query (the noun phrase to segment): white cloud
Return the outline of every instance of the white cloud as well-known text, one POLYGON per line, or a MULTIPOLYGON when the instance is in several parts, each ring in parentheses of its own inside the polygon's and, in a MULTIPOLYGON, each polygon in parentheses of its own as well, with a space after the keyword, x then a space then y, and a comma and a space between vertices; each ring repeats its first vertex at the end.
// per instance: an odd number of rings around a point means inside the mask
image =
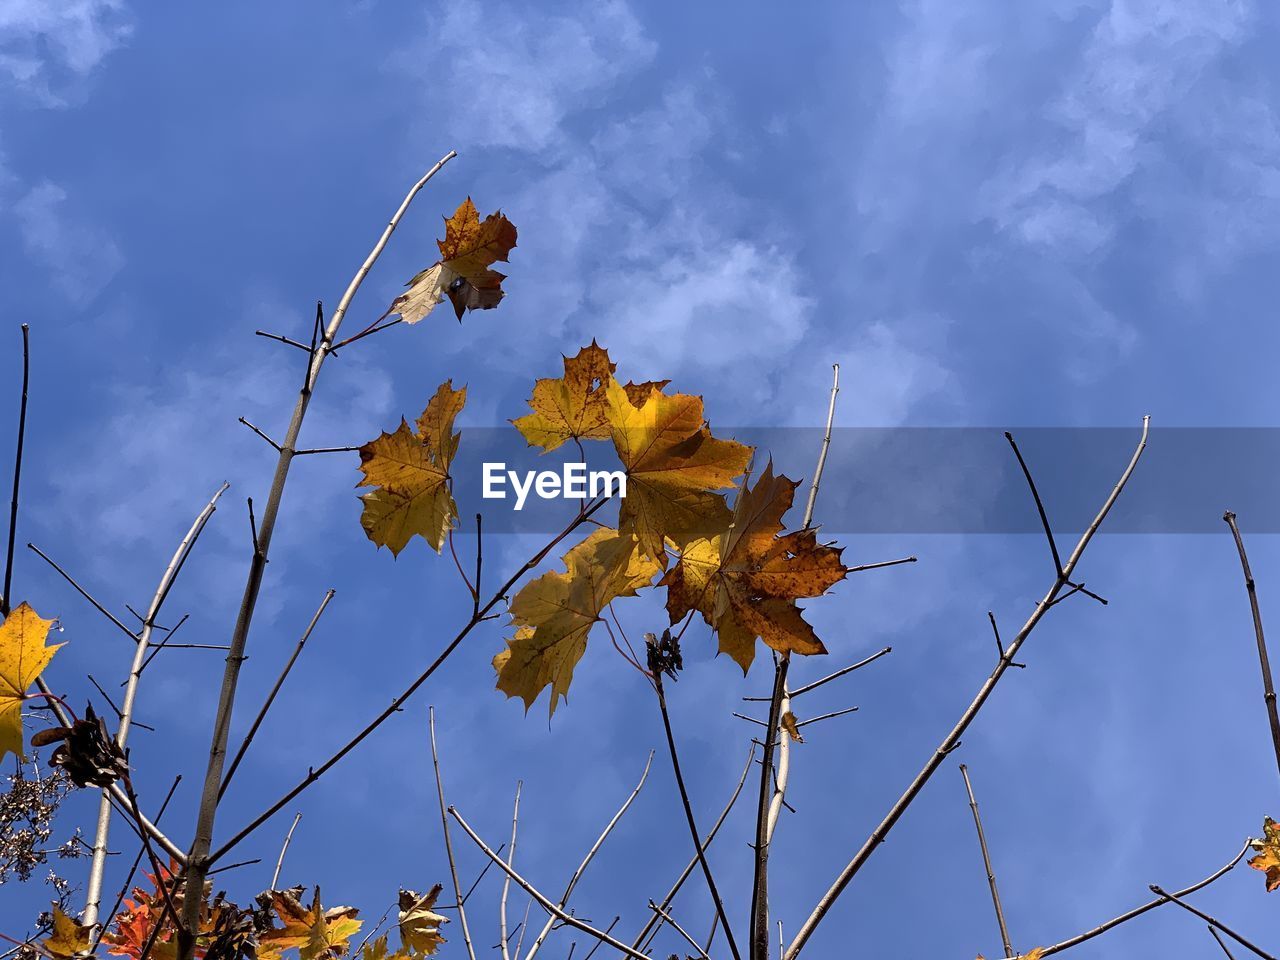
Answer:
POLYGON ((537 151, 545 149, 564 136, 563 123, 572 112, 601 103, 612 83, 650 60, 656 48, 624 2, 610 0, 581 6, 573 16, 548 16, 544 13, 527 14, 517 7, 501 8, 466 2, 449 5, 441 17, 433 21, 425 38, 397 58, 399 66, 430 85, 432 128, 443 126, 468 147, 495 146, 537 151))
POLYGON ((124 264, 124 256, 110 235, 95 226, 79 221, 65 206, 68 196, 65 190, 56 184, 46 181, 31 189, 15 203, 14 212, 21 230, 24 248, 32 260, 51 271, 53 284, 76 306, 85 306, 107 285, 124 264))
POLYGON ((1164 0, 1114 0, 1100 20, 1048 115, 1062 135, 1031 157, 1016 158, 984 187, 984 195, 996 222, 1028 243, 1075 254, 1090 255, 1108 241, 1115 226, 1099 201, 1127 183, 1144 165, 1161 160, 1161 148, 1155 141, 1156 126, 1181 105, 1209 65, 1244 38, 1250 10, 1242 0, 1199 0, 1187 3, 1169 3, 1164 0))
POLYGON ((125 43, 132 31, 128 9, 122 0, 0 0, 0 75, 26 94, 47 106, 64 104, 68 85, 89 75, 108 54, 125 43))

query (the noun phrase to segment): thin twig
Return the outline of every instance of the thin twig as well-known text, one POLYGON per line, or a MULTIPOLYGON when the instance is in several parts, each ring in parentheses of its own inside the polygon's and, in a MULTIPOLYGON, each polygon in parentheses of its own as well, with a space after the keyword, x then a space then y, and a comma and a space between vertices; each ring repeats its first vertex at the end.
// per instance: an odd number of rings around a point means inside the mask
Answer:
POLYGON ((285 336, 271 333, 260 330, 255 330, 255 335, 283 343, 309 353, 314 349, 314 344, 311 349, 306 345, 285 336))
MULTIPOLYGON (((248 638, 263 578, 268 553, 293 455, 317 379, 349 306, 415 196, 455 153, 451 151, 411 187, 369 254, 347 287, 310 361, 279 455, 259 530, 260 550, 251 561, 242 600, 233 631, 218 700, 204 782, 189 860, 189 882, 193 890, 200 891, 211 863, 210 853, 236 692, 248 638)), ((191 895, 184 900, 184 925, 189 931, 198 925, 202 898, 191 895)), ((176 960, 191 960, 195 938, 187 934, 180 937, 176 960)))
POLYGON ((241 415, 237 421, 247 427, 272 447, 279 453, 283 453, 283 447, 277 442, 256 426, 241 415))
POLYGON ((1228 960, 1236 960, 1215 927, 1211 923, 1206 927, 1210 933, 1223 951, 1228 960))
POLYGON ((443 832, 443 837, 464 941, 470 960, 476 960, 467 919, 464 900, 461 889, 451 842, 443 785, 440 768, 435 730, 434 713, 434 705, 428 709, 429 725, 429 737, 443 832))
POLYGON ((664 909, 650 899, 648 903, 649 908, 677 931, 698 953, 704 960, 711 960, 698 942, 664 909))
MULTIPOLYGON (((1151 910, 1170 902, 1167 897, 1160 897, 1111 919, 1083 933, 1042 949, 1041 956, 1048 956, 1064 951, 1094 938, 1151 910)), ((1177 892, 1175 896, 1186 897, 1210 885, 1232 870, 1251 849, 1251 840, 1246 840, 1244 845, 1238 853, 1222 867, 1202 880, 1177 892)))
POLYGON ((1048 610, 1051 602, 1064 587, 1078 564, 1082 555, 1126 485, 1145 449, 1149 432, 1149 417, 1144 417, 1140 439, 1123 473, 1093 520, 1081 536, 1066 563, 1028 619, 1008 646, 1005 653, 953 728, 944 738, 922 769, 820 899, 788 947, 784 960, 794 960, 839 896, 881 843, 956 745, 988 699, 1024 642, 1048 610))
POLYGON ((341 446, 339 447, 332 447, 304 449, 295 451, 294 456, 301 456, 321 454, 356 452, 360 450, 361 446, 341 446))
MULTIPOLYGON (((161 651, 170 647, 179 648, 185 646, 197 646, 195 645, 176 645, 171 643, 173 637, 189 618, 189 614, 184 614, 175 626, 169 630, 165 637, 160 643, 153 645, 139 672, 140 675, 161 651)), ((212 648, 221 649, 230 649, 225 645, 208 645, 212 648)), ((125 680, 120 686, 124 686, 129 681, 125 680)))
POLYGON ((90 594, 73 578, 61 567, 40 549, 32 543, 28 543, 27 547, 43 559, 58 573, 84 598, 105 617, 136 643, 138 639, 138 635, 112 614, 90 594))
POLYGON ((218 791, 219 800, 226 791, 245 754, 295 663, 300 655, 317 623, 335 594, 335 590, 331 588, 326 593, 303 634, 295 647, 245 736, 226 772, 218 791))
MULTIPOLYGON (((500 937, 501 952, 503 960, 511 960, 508 942, 507 923, 507 906, 510 883, 510 875, 504 877, 499 909, 500 937)), ((507 863, 509 867, 513 864, 516 846, 520 797, 522 789, 522 780, 517 782, 513 808, 511 837, 508 852, 507 863)))
POLYGON ((1264 960, 1277 960, 1274 956, 1266 952, 1233 930, 1214 918, 1188 903, 1175 894, 1169 894, 1156 884, 1149 887, 1156 895, 1161 896, 1178 905, 1228 936, 1264 960))
MULTIPOLYGON (((654 754, 651 750, 640 778, 637 784, 602 831, 571 877, 558 904, 561 909, 566 908, 573 891, 588 866, 604 842, 643 788, 650 770, 654 754)), ((549 918, 532 945, 524 960, 532 960, 550 932, 555 918, 549 918)))
MULTIPOLYGON (((603 941, 597 940, 590 950, 582 960, 589 960, 594 953, 599 947, 603 941)), ((605 929, 605 933, 610 933, 620 920, 620 916, 615 916, 608 926, 605 929)))
POLYGON ((676 782, 697 858, 717 913, 723 926, 734 960, 742 960, 727 919, 724 904, 720 896, 704 851, 681 770, 665 696, 661 670, 652 670, 654 684, 676 782))
POLYGON ((290 844, 294 832, 301 818, 302 814, 299 810, 296 814, 286 834, 279 854, 270 885, 268 889, 273 891, 279 889, 278 886, 279 877, 287 850, 290 844))
MULTIPOLYGON (((700 844, 699 852, 705 854, 734 806, 741 793, 751 769, 754 759, 755 749, 754 745, 748 750, 748 756, 741 775, 729 799, 711 829, 700 844)), ((695 853, 661 901, 661 906, 665 909, 669 907, 685 882, 699 864, 699 856, 695 853)), ((661 925, 661 919, 656 916, 651 916, 632 943, 634 948, 647 950, 661 925)))
POLYGON ((454 806, 450 806, 447 811, 459 824, 478 847, 549 913, 565 924, 580 930, 636 960, 651 960, 646 955, 615 939, 607 933, 599 930, 559 908, 491 850, 470 826, 454 806))
POLYGON ((966 765, 960 763, 959 768, 963 778, 970 808, 973 817, 996 917, 1000 931, 1006 958, 1011 958, 1015 955, 1011 942, 1001 902, 976 798, 974 794, 966 765))
POLYGON ((835 363, 833 367, 833 380, 830 396, 828 415, 823 439, 821 443, 814 475, 811 485, 801 526, 807 529, 811 524, 819 488, 831 440, 832 429, 839 390, 839 364, 835 363))
POLYGON ((1269 659, 1254 579, 1251 570, 1244 544, 1233 512, 1227 510, 1222 517, 1230 528, 1236 544, 1242 569, 1251 610, 1264 690, 1264 697, 1277 764, 1280 768, 1280 713, 1277 708, 1277 699, 1269 659))
POLYGON ((797 722, 796 727, 799 729, 811 724, 825 720, 835 718, 853 713, 859 710, 858 705, 840 710, 831 712, 801 721, 797 722))
POLYGON ((0 608, 7 617, 11 601, 12 577, 13 573, 21 476, 23 460, 28 399, 30 357, 29 324, 23 323, 21 327, 23 345, 22 354, 22 380, 11 498, 9 524, 2 590, 0 590, 0 608))
MULTIPOLYGON (((862 660, 843 668, 820 679, 792 691, 790 695, 792 699, 811 691, 831 681, 844 676, 871 663, 892 652, 892 646, 887 646, 874 654, 862 660)), ((761 697, 743 697, 743 701, 766 702, 771 698, 761 697)))
POLYGON ((1031 473, 1011 433, 1007 431, 1003 434, 1010 445, 1021 468, 1034 500, 1051 553, 1054 564, 1055 574, 1061 577, 1063 572, 1063 567, 1046 510, 1037 489, 1031 473))

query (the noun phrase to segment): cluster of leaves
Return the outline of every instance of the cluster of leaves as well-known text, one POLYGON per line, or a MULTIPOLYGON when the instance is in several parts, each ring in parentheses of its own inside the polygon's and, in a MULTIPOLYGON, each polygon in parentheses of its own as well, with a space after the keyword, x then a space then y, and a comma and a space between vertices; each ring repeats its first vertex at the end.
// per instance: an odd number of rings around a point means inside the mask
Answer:
MULTIPOLYGON (((813 528, 781 534, 798 482, 773 473, 771 462, 753 486, 747 478, 753 447, 712 435, 700 396, 667 392, 669 380, 619 383, 608 352, 594 341, 563 361, 563 376, 537 380, 528 403, 532 412, 512 422, 530 445, 550 453, 570 441, 609 441, 627 477, 626 494, 619 504, 616 527, 599 527, 563 555, 564 572, 548 572, 525 586, 509 603, 514 634, 494 660, 498 689, 530 706, 549 687, 551 712, 567 694, 575 666, 585 652, 588 634, 614 600, 635 595, 661 575, 672 625, 697 612, 719 637, 719 648, 747 671, 754 657, 757 637, 775 651, 814 654, 827 652, 796 604, 797 599, 820 596, 847 574, 839 549, 819 542, 813 528), (738 490, 732 507, 725 492, 738 490)), ((446 381, 428 404, 414 430, 406 423, 360 448, 363 483, 376 488, 364 496, 363 526, 372 540, 398 554, 415 534, 440 550, 457 516, 448 470, 461 438, 452 428, 466 395, 446 381)))
MULTIPOLYGON (((282 890, 268 890, 257 896, 253 907, 241 908, 219 894, 211 898, 205 888, 198 930, 194 931, 194 956, 203 960, 280 960, 287 950, 297 950, 299 960, 337 960, 351 952, 351 939, 363 929, 355 907, 324 907, 317 887, 308 903, 303 886, 282 890)), ((183 910, 184 882, 171 867, 160 878, 147 873, 152 889, 137 888, 102 937, 108 953, 134 960, 172 960, 178 949, 178 929, 172 916, 183 910)), ((400 892, 398 922, 401 945, 391 952, 386 934, 359 947, 358 960, 415 960, 431 956, 445 940, 438 929, 449 920, 432 909, 441 889, 438 884, 424 895, 407 889, 400 892)), ((91 927, 79 924, 60 909, 54 911, 51 933, 39 945, 41 952, 58 960, 86 954, 93 948, 91 927)))
MULTIPOLYGON (((28 778, 22 765, 18 765, 14 773, 7 777, 8 788, 0 796, 0 886, 12 878, 26 883, 37 868, 47 864, 51 855, 63 859, 77 858, 85 855, 86 847, 78 830, 64 842, 53 845, 54 819, 63 800, 73 787, 64 771, 56 770, 41 778, 37 769, 32 777, 28 778)), ((71 888, 66 880, 51 870, 46 879, 59 895, 59 903, 71 888)))

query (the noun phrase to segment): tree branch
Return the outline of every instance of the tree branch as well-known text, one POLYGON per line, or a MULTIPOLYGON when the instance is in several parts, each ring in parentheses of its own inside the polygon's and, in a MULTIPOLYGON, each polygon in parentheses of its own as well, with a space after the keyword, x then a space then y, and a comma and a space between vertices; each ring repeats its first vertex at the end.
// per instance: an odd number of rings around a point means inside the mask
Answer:
POLYGON ((839 896, 881 843, 958 742, 990 696, 1024 642, 1040 621, 1057 595, 1066 585, 1086 549, 1130 478, 1146 446, 1149 432, 1149 417, 1144 417, 1140 439, 1128 464, 1094 519, 1081 536, 1067 561, 1044 596, 1007 648, 1005 653, 952 730, 947 734, 916 777, 820 899, 788 947, 784 960, 794 960, 839 896))
POLYGON ((582 931, 613 948, 636 960, 651 960, 646 955, 615 939, 606 932, 598 930, 556 906, 489 848, 464 819, 454 806, 450 806, 447 811, 459 824, 478 847, 513 880, 530 894, 547 912, 566 924, 582 931))
MULTIPOLYGON (((452 150, 411 187, 370 253, 347 287, 310 361, 280 452, 259 531, 260 548, 251 561, 243 597, 231 640, 219 696, 204 783, 189 860, 189 882, 194 890, 201 891, 210 863, 210 852, 236 691, 249 633, 261 586, 268 553, 291 463, 315 383, 351 302, 417 193, 455 154, 452 150)), ((191 931, 199 923, 201 897, 192 896, 185 899, 183 926, 191 931)), ((177 960, 191 960, 194 942, 190 933, 180 937, 177 960)))
POLYGON ((1157 885, 1151 885, 1150 889, 1155 893, 1178 905, 1228 936, 1264 960, 1277 960, 1272 954, 1267 953, 1245 938, 1217 920, 1181 899, 1178 895, 1165 892, 1157 885))
POLYGON ((1277 764, 1280 769, 1280 713, 1277 709, 1277 702, 1255 584, 1242 538, 1236 522, 1236 515, 1228 510, 1222 517, 1230 528, 1237 547, 1251 610, 1264 690, 1264 697, 1277 764))
POLYGON ((997 921, 999 927, 1006 959, 1015 957, 998 891, 997 884, 976 799, 972 787, 966 765, 962 763, 959 768, 963 778, 971 812, 973 817, 997 921))
POLYGON ((429 737, 441 818, 444 844, 455 894, 455 898, 465 945, 470 960, 476 960, 465 909, 464 899, 460 885, 449 830, 444 792, 439 762, 434 719, 434 705, 428 709, 429 725, 429 737))
POLYGON ((12 486, 9 523, 2 589, 0 589, 0 605, 6 617, 10 606, 21 476, 23 460, 28 399, 30 357, 29 324, 23 323, 21 327, 23 345, 22 352, 22 381, 12 486))

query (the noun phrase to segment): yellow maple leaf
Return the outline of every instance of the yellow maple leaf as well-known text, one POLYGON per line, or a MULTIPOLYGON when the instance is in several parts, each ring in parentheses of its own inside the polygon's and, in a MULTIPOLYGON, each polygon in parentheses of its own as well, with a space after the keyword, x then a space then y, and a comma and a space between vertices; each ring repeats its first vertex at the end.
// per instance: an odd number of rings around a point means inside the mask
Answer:
POLYGON ((451 380, 441 385, 418 420, 415 431, 405 420, 394 433, 385 433, 360 448, 361 468, 365 478, 356 486, 373 486, 378 488, 361 496, 364 506, 361 522, 369 538, 379 546, 388 546, 396 556, 415 534, 420 535, 439 553, 456 516, 457 508, 449 488, 449 467, 457 450, 461 433, 453 433, 453 423, 466 400, 466 387, 454 391, 451 380))
POLYGON ((662 393, 656 384, 640 385, 631 392, 612 380, 607 387, 608 411, 612 441, 627 474, 626 495, 620 507, 619 530, 635 535, 643 554, 665 562, 664 540, 669 539, 681 547, 695 539, 708 537, 727 523, 730 513, 723 495, 713 491, 734 487, 734 479, 744 472, 753 450, 744 444, 711 436, 703 418, 703 400, 698 396, 662 393))
POLYGON ((1268 893, 1280 888, 1280 825, 1270 817, 1265 817, 1264 822, 1264 837, 1251 841, 1251 847, 1259 852, 1247 862, 1250 867, 1264 872, 1268 893))
POLYGON ((553 714, 560 698, 566 697, 575 667, 585 651, 588 633, 612 599, 632 595, 650 583, 659 569, 657 562, 640 554, 632 535, 601 527, 564 555, 565 573, 549 572, 524 586, 509 605, 516 634, 493 660, 499 690, 511 697, 519 696, 529 709, 545 687, 551 687, 549 714, 553 714))
POLYGON ((70 958, 79 954, 88 954, 93 926, 80 924, 63 912, 61 908, 55 905, 53 912, 53 921, 52 932, 40 945, 45 953, 57 958, 70 958))
POLYGON ((442 884, 435 884, 425 895, 402 889, 399 894, 399 907, 398 918, 402 947, 423 956, 430 956, 446 941, 439 931, 441 924, 449 922, 449 918, 436 913, 432 909, 442 889, 442 884))
POLYGON ((349 940, 360 930, 362 923, 357 917, 357 909, 349 907, 337 907, 325 910, 321 904, 320 891, 317 886, 311 907, 306 907, 289 891, 270 891, 270 905, 284 925, 261 934, 260 941, 267 950, 276 952, 293 947, 298 947, 301 960, 332 960, 347 953, 349 940))
POLYGON ((510 250, 516 246, 517 230, 499 211, 481 221, 473 201, 469 196, 445 222, 445 239, 437 241, 441 259, 416 275, 407 283, 408 290, 394 300, 384 316, 399 315, 404 322, 412 324, 421 321, 446 295, 450 298, 459 321, 466 309, 488 309, 496 306, 504 294, 500 286, 505 275, 491 269, 493 262, 507 261, 510 250))
POLYGON ((61 644, 46 646, 45 642, 53 621, 43 619, 24 601, 0 625, 0 760, 9 753, 23 758, 23 746, 21 708, 26 698, 27 690, 48 664, 61 644))
POLYGON ((606 389, 616 365, 610 361, 607 351, 594 341, 588 346, 584 347, 573 357, 564 357, 564 375, 559 378, 544 378, 536 381, 528 404, 534 412, 511 422, 524 436, 529 445, 542 447, 545 452, 553 451, 570 439, 608 439, 610 435, 606 389))
POLYGON ((744 487, 737 499, 731 523, 713 537, 692 542, 681 553, 680 559, 658 585, 668 587, 667 608, 673 624, 695 609, 717 631, 720 651, 729 654, 746 672, 754 657, 757 636, 774 650, 808 655, 826 653, 826 649, 802 615, 796 599, 819 596, 848 574, 837 548, 819 544, 812 528, 782 535, 782 518, 791 505, 797 482, 773 474, 771 462, 754 487, 744 487))

